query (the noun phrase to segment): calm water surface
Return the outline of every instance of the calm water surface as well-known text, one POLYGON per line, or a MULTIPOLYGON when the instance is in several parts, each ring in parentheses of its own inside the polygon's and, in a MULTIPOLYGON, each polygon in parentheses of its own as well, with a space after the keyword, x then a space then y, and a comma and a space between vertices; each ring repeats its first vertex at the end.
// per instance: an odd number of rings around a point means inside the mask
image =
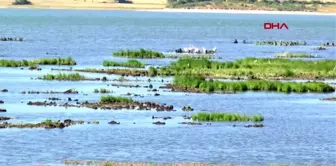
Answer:
MULTIPOLYGON (((166 92, 160 89, 160 96, 156 97, 144 88, 135 89, 107 86, 108 84, 121 82, 95 82, 91 81, 71 82, 44 81, 33 79, 47 73, 51 73, 50 68, 62 68, 57 66, 45 66, 42 71, 30 71, 17 68, 0 68, 0 89, 8 89, 9 93, 0 93, 0 99, 6 103, 0 106, 7 109, 7 113, 0 113, 0 116, 14 117, 10 122, 39 122, 48 118, 55 120, 69 118, 83 120, 100 120, 100 125, 82 125, 61 129, 0 129, 0 165, 31 165, 36 163, 53 164, 61 163, 64 159, 93 160, 140 161, 163 162, 202 162, 256 165, 275 163, 319 164, 336 165, 336 127, 335 102, 321 101, 320 98, 331 97, 336 94, 290 94, 249 92, 236 94, 191 94, 166 92), (173 104, 177 112, 137 111, 133 110, 113 111, 94 110, 81 108, 41 107, 26 106, 27 101, 43 101, 50 97, 60 97, 64 103, 68 97, 82 101, 97 101, 100 95, 92 93, 94 88, 107 88, 113 91, 113 95, 123 95, 129 92, 145 95, 142 97, 133 97, 137 100, 173 104), (181 111, 184 105, 191 105, 196 111, 237 112, 253 115, 259 113, 265 116, 264 128, 242 128, 245 123, 213 123, 212 125, 188 126, 179 125, 183 120, 182 116, 194 114, 181 111), (66 95, 20 94, 21 91, 34 90, 45 91, 49 90, 64 91, 73 87, 82 93, 75 95, 66 95), (165 126, 152 126, 151 116, 172 116, 173 120, 167 120, 165 126), (122 125, 114 126, 106 124, 112 120, 120 121, 122 125), (239 126, 234 128, 233 124, 239 126)), ((197 14, 112 11, 52 10, 16 10, 0 9, 0 36, 24 38, 25 42, 0 42, 0 59, 33 59, 43 57, 73 57, 79 64, 74 68, 100 67, 103 60, 127 61, 125 59, 112 57, 112 52, 122 49, 130 49, 147 48, 165 52, 175 48, 185 47, 191 44, 208 48, 217 47, 219 56, 224 60, 234 60, 250 56, 259 57, 273 57, 276 52, 307 52, 319 56, 323 59, 335 59, 335 48, 330 48, 324 51, 316 51, 311 49, 322 43, 336 41, 335 16, 259 15, 231 14, 197 14), (251 42, 266 40, 283 40, 306 41, 308 45, 291 47, 257 46, 250 44, 231 44, 234 38, 251 42), (263 22, 285 22, 290 30, 268 31, 263 30, 263 22)), ((168 65, 173 59, 164 60, 140 60, 149 65, 168 65)), ((149 85, 146 77, 137 78, 142 81, 135 81, 135 77, 127 77, 132 80, 123 84, 149 85)), ((162 86, 161 78, 154 78, 155 82, 151 82, 155 88, 162 86)), ((107 75, 99 74, 84 74, 89 77, 102 77, 107 75)), ((108 78, 120 78, 115 75, 108 75, 108 78)), ((173 78, 164 78, 166 82, 173 78)))

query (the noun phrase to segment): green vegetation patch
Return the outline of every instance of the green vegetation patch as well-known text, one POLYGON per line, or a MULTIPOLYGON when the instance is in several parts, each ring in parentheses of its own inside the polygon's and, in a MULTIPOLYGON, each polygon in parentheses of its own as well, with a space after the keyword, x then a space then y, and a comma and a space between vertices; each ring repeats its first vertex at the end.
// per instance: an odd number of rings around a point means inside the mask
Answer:
POLYGON ((141 49, 139 50, 123 50, 116 52, 113 53, 113 55, 119 57, 136 58, 164 58, 164 57, 163 53, 150 50, 141 49))
POLYGON ((185 59, 181 60, 181 59, 176 62, 171 63, 169 66, 161 68, 155 72, 159 75, 200 75, 208 77, 224 78, 241 77, 271 78, 283 78, 281 77, 290 78, 310 79, 327 78, 336 78, 336 71, 334 70, 336 65, 336 60, 329 60, 311 61, 297 60, 277 58, 276 59, 268 58, 245 58, 231 62, 217 62, 204 59, 198 60, 185 59))
POLYGON ((66 58, 41 58, 36 60, 32 60, 28 61, 29 60, 6 60, 4 59, 0 60, 0 67, 23 67, 39 65, 76 65, 76 62, 70 57, 66 58))
POLYGON ((100 99, 101 102, 106 103, 127 103, 132 102, 134 101, 130 98, 115 96, 102 96, 100 99))
POLYGON ((135 60, 128 60, 127 62, 123 62, 107 61, 106 60, 103 62, 103 66, 114 66, 129 67, 140 68, 144 68, 145 66, 144 64, 139 61, 135 60))
POLYGON ((231 113, 208 113, 200 112, 200 113, 193 115, 192 116, 192 120, 197 121, 209 121, 226 122, 245 121, 249 121, 260 122, 264 120, 264 116, 260 115, 249 116, 245 114, 231 113))
POLYGON ((202 77, 180 76, 175 76, 173 83, 173 86, 179 87, 185 90, 189 90, 191 91, 198 90, 202 92, 221 92, 234 91, 232 92, 241 91, 270 91, 290 93, 291 92, 301 93, 314 92, 333 92, 336 90, 331 86, 322 82, 304 82, 306 83, 298 82, 285 82, 275 81, 257 80, 253 80, 234 82, 229 82, 215 81, 211 79, 209 81, 202 77))
POLYGON ((44 75, 39 79, 46 80, 58 80, 63 81, 61 80, 67 81, 65 80, 72 81, 77 81, 85 79, 85 77, 84 76, 79 74, 80 73, 72 73, 68 74, 60 73, 58 74, 48 74, 44 75))

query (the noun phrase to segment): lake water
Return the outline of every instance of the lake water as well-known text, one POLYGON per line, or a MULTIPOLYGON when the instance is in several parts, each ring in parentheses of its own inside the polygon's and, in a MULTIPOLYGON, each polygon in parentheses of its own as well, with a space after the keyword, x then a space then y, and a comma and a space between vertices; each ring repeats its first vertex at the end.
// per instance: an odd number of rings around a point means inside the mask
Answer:
MULTIPOLYGON (((336 117, 335 110, 336 102, 323 101, 319 98, 332 97, 336 94, 293 94, 250 92, 235 94, 189 94, 159 90, 160 96, 155 96, 144 88, 119 88, 106 85, 117 82, 86 81, 74 82, 43 81, 34 79, 46 73, 59 73, 49 68, 65 68, 56 66, 44 66, 42 71, 21 70, 17 68, 0 68, 0 89, 9 89, 7 93, 0 93, 0 99, 5 102, 0 108, 6 108, 7 112, 0 115, 15 118, 8 122, 40 122, 46 119, 59 119, 100 120, 100 125, 79 125, 61 129, 0 129, 0 165, 32 165, 38 163, 57 165, 67 159, 80 160, 104 160, 154 162, 197 162, 257 165, 277 163, 315 164, 336 165, 336 117), (27 101, 43 101, 50 97, 59 97, 65 101, 69 97, 83 101, 98 101, 100 95, 92 93, 94 88, 107 88, 113 91, 112 95, 123 95, 129 92, 145 95, 141 97, 134 97, 135 100, 149 101, 174 105, 176 112, 139 111, 132 110, 112 111, 95 110, 80 108, 44 107, 27 106, 27 101), (247 128, 241 127, 246 123, 215 123, 211 125, 185 126, 177 123, 184 121, 182 115, 190 115, 203 110, 217 112, 237 112, 252 115, 261 113, 265 118, 263 128, 247 128), (21 91, 33 90, 45 91, 49 90, 63 91, 73 88, 82 92, 76 95, 66 95, 20 94, 21 91), (157 116, 172 116, 173 120, 167 120, 165 126, 152 125, 152 115, 157 116), (180 109, 190 104, 196 111, 186 113, 180 109), (113 120, 120 121, 120 125, 108 125, 107 122, 113 120), (231 126, 237 124, 237 128, 231 126)), ((167 13, 118 11, 60 10, 28 10, 0 9, 0 37, 23 37, 25 42, 0 42, 0 59, 33 59, 43 57, 73 57, 79 64, 73 68, 102 67, 102 60, 126 61, 126 59, 112 57, 113 52, 122 49, 133 49, 146 48, 164 52, 189 45, 209 48, 216 47, 221 60, 234 60, 250 56, 257 57, 272 57, 279 52, 307 52, 318 56, 322 59, 335 59, 336 48, 329 48, 324 51, 311 50, 322 43, 336 42, 336 16, 265 15, 229 14, 167 13), (250 42, 268 40, 307 41, 307 46, 280 47, 270 46, 257 46, 253 44, 231 44, 236 37, 239 41, 246 40, 250 42), (289 30, 263 30, 263 22, 284 22, 289 26, 289 30)), ((168 65, 173 59, 140 60, 149 65, 168 65)), ((123 84, 149 85, 146 77, 140 77, 138 82, 132 81, 123 84)), ((116 75, 92 74, 83 74, 87 76, 97 77, 120 78, 116 75)), ((163 85, 160 78, 153 78, 158 82, 150 82, 157 88, 163 85)), ((135 80, 134 76, 126 78, 135 80)), ((167 81, 173 78, 162 78, 167 81)))

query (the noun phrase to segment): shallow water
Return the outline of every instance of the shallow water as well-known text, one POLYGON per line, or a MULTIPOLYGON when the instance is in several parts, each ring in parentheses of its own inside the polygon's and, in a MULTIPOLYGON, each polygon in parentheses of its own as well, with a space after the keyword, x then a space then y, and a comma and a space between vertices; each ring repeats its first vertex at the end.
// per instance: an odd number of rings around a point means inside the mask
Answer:
MULTIPOLYGON (((79 125, 61 129, 0 129, 0 165, 31 165, 37 163, 51 164, 60 163, 66 159, 171 162, 196 162, 229 163, 256 165, 271 163, 321 164, 335 165, 336 127, 335 102, 318 100, 322 98, 335 96, 335 94, 294 94, 251 92, 232 94, 188 94, 177 92, 166 92, 159 88, 160 96, 155 96, 145 88, 119 88, 107 85, 115 82, 88 81, 72 82, 45 81, 34 79, 46 73, 57 73, 50 68, 68 68, 56 66, 45 66, 42 71, 32 71, 15 68, 0 68, 0 89, 9 89, 7 93, 0 92, 0 99, 5 102, 0 108, 6 108, 7 112, 0 115, 14 118, 9 122, 40 122, 46 119, 100 120, 100 125, 79 125), (112 95, 123 95, 129 92, 143 95, 145 97, 132 97, 136 100, 163 103, 174 106, 177 112, 139 111, 133 110, 105 111, 80 108, 44 107, 26 106, 27 101, 43 101, 50 97, 60 97, 64 103, 69 97, 83 101, 98 101, 101 95, 92 93, 95 88, 106 88, 113 91, 112 95), (182 115, 190 115, 199 111, 228 112, 237 112, 252 115, 261 113, 265 118, 264 128, 247 128, 241 127, 246 123, 215 123, 211 125, 185 126, 177 123, 184 121, 182 115), (76 95, 52 94, 20 94, 21 91, 35 90, 42 91, 64 91, 73 87, 81 93, 76 95), (155 121, 150 118, 154 116, 172 116, 173 120, 167 120, 165 126, 158 126, 151 124, 155 121), (188 104, 196 110, 193 112, 184 112, 180 109, 188 104), (111 126, 106 123, 112 120, 120 121, 122 125, 111 126), (237 128, 231 126, 237 124, 237 128)), ((323 59, 335 59, 335 48, 329 48, 325 51, 316 51, 310 49, 325 42, 335 42, 335 16, 294 16, 228 14, 195 14, 111 11, 51 10, 26 10, 0 9, 0 36, 24 38, 25 42, 0 42, 0 55, 5 59, 31 59, 43 57, 59 57, 72 56, 79 64, 74 68, 101 67, 103 59, 112 59, 123 62, 127 59, 112 57, 112 52, 121 49, 129 49, 148 48, 161 51, 166 51, 191 44, 207 47, 217 47, 219 56, 224 60, 233 60, 249 56, 262 57, 273 57, 275 53, 285 51, 317 53, 323 59), (291 40, 306 41, 309 45, 288 47, 258 46, 251 44, 231 44, 234 38, 250 41, 271 40, 291 40), (286 22, 290 30, 268 31, 263 30, 263 23, 268 21, 286 22)), ((155 89, 163 85, 160 78, 150 78, 157 81, 148 83, 147 77, 140 77, 138 81, 125 82, 121 84, 153 85, 155 89)), ((150 65, 165 65, 174 60, 170 59, 140 60, 150 65)), ((110 80, 121 77, 116 75, 93 74, 86 73, 84 75, 93 78, 107 76, 110 80)), ((162 78, 170 82, 173 78, 162 78)), ((134 76, 125 78, 135 80, 134 76)))

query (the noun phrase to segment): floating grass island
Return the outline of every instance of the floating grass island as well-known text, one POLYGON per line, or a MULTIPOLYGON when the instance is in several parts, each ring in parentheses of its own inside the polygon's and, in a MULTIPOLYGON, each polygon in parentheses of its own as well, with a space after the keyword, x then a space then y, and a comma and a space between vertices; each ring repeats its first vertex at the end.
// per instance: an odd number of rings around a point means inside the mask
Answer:
POLYGON ((284 53, 279 53, 274 56, 277 58, 315 58, 317 57, 306 53, 292 53, 286 52, 284 53))
POLYGON ((197 113, 199 114, 192 115, 192 120, 195 121, 209 121, 226 122, 245 121, 249 121, 260 122, 264 120, 264 117, 261 115, 247 116, 246 114, 230 113, 197 113))
POLYGON ((209 92, 207 93, 219 92, 254 91, 269 91, 289 93, 292 92, 299 93, 316 92, 323 93, 334 92, 335 90, 334 88, 326 83, 320 82, 304 82, 306 83, 298 82, 283 82, 277 81, 255 80, 251 80, 235 82, 231 82, 213 81, 212 79, 208 80, 202 77, 180 76, 175 76, 174 80, 172 85, 174 89, 180 89, 185 91, 196 92, 209 92))
POLYGON ((0 67, 23 67, 39 65, 76 65, 76 62, 70 57, 66 58, 42 58, 35 60, 3 60, 5 59, 0 60, 0 67))
POLYGON ((102 96, 100 99, 101 102, 106 103, 129 103, 134 101, 130 98, 123 97, 109 96, 102 96))
POLYGON ((116 66, 127 67, 140 68, 144 68, 145 66, 144 64, 139 61, 135 60, 129 60, 126 62, 121 62, 109 61, 105 60, 103 63, 103 66, 116 66))
POLYGON ((163 53, 150 50, 141 49, 139 50, 123 50, 116 52, 113 53, 113 55, 119 57, 136 58, 142 58, 140 59, 147 58, 164 58, 165 56, 164 57, 163 53))
POLYGON ((39 79, 46 80, 56 80, 63 81, 61 80, 67 81, 65 80, 72 81, 77 81, 84 80, 85 78, 84 76, 79 74, 80 73, 72 73, 68 74, 60 73, 58 74, 48 74, 44 75, 39 79))
POLYGON ((206 77, 221 78, 227 78, 250 77, 255 78, 278 79, 315 79, 332 78, 336 78, 336 72, 334 69, 336 65, 336 60, 325 60, 313 61, 295 60, 276 58, 278 59, 266 58, 245 58, 230 62, 220 62, 210 61, 205 59, 199 60, 193 60, 187 59, 183 60, 179 60, 170 64, 169 66, 158 69, 157 73, 162 76, 181 75, 201 75, 206 77))
POLYGON ((302 42, 302 43, 295 41, 258 41, 257 40, 256 45, 267 45, 282 46, 293 46, 306 45, 306 42, 302 42))

